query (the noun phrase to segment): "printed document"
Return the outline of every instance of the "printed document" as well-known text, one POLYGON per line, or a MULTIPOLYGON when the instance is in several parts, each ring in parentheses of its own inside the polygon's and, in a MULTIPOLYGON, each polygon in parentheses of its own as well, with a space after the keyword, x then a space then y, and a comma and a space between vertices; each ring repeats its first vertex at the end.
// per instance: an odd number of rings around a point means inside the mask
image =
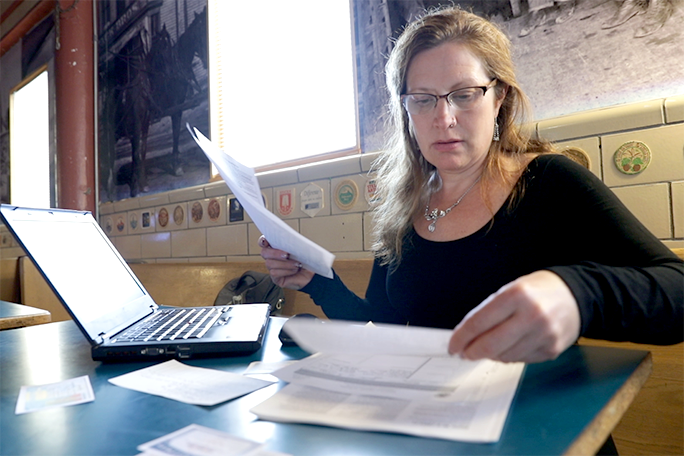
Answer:
POLYGON ((273 247, 290 253, 290 258, 302 263, 303 267, 327 278, 333 279, 332 266, 335 256, 299 233, 293 229, 265 207, 258 182, 253 169, 242 164, 216 146, 198 130, 187 125, 189 131, 197 143, 217 169, 228 186, 255 223, 257 227, 273 247))
POLYGON ((300 346, 315 355, 275 371, 273 375, 289 384, 269 399, 252 409, 253 413, 266 420, 320 424, 354 429, 394 432, 451 440, 477 442, 495 442, 499 439, 524 368, 524 363, 506 364, 489 360, 469 361, 447 354, 451 330, 396 325, 305 319, 293 319, 286 323, 287 332, 300 346))

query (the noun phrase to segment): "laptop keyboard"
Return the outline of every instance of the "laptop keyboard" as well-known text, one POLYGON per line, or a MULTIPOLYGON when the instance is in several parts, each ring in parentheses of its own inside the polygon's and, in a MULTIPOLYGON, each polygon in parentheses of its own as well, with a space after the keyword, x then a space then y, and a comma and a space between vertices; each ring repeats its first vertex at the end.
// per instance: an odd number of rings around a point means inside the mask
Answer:
POLYGON ((206 308, 184 308, 164 309, 157 312, 150 318, 124 331, 110 341, 114 343, 129 342, 167 341, 194 339, 200 339, 212 327, 228 308, 216 307, 208 307, 206 308))

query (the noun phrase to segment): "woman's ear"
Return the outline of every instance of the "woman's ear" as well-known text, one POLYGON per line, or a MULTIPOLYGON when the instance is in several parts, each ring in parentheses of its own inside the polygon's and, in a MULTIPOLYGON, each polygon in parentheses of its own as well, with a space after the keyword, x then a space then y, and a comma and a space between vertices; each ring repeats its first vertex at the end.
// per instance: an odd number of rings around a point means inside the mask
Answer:
POLYGON ((509 87, 507 84, 500 92, 498 91, 495 92, 497 96, 496 95, 495 110, 495 117, 498 117, 499 113, 499 111, 508 93, 509 87))

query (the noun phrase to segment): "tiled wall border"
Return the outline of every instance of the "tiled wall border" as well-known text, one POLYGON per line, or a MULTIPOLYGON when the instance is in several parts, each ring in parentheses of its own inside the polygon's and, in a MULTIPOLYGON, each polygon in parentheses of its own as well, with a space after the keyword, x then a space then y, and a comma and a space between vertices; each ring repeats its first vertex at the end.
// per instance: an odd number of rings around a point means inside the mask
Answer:
MULTIPOLYGON (((257 241, 260 234, 246 213, 241 221, 229 221, 228 206, 233 195, 223 181, 103 204, 99 208, 100 222, 124 257, 130 261, 161 262, 190 262, 227 261, 259 257, 257 241), (170 220, 177 205, 183 209, 183 216, 179 223, 160 227, 157 216, 162 208, 168 208, 170 220), (218 201, 222 210, 218 218, 210 220, 206 217, 212 200, 218 201), (201 207, 202 219, 198 222, 193 219, 193 208, 201 207)), ((369 172, 378 152, 344 157, 305 166, 261 173, 257 175, 267 207, 294 229, 306 235, 330 250, 339 258, 370 257, 370 219, 365 189, 371 178, 369 172), (310 217, 295 206, 291 214, 283 216, 276 209, 279 191, 289 189, 297 196, 311 182, 323 189, 323 207, 315 217, 310 217), (333 194, 341 183, 346 183, 348 188, 357 187, 358 193, 351 207, 335 204, 333 194)), ((669 215, 655 217, 653 231, 670 247, 684 247, 684 171, 670 169, 667 179, 646 181, 642 178, 616 182, 606 178, 607 155, 612 151, 603 150, 627 133, 637 135, 643 131, 647 134, 675 131, 671 126, 684 123, 684 94, 651 101, 605 108, 540 121, 533 124, 536 134, 557 142, 562 147, 573 146, 582 148, 589 155, 591 171, 609 184, 629 207, 632 198, 643 199, 645 195, 658 195, 653 208, 666 207, 669 215)), ((4 258, 19 256, 22 252, 4 227, 0 225, 0 249, 4 258)), ((674 147, 675 166, 682 162, 682 152, 674 147)), ((653 217, 648 212, 641 217, 653 217)))

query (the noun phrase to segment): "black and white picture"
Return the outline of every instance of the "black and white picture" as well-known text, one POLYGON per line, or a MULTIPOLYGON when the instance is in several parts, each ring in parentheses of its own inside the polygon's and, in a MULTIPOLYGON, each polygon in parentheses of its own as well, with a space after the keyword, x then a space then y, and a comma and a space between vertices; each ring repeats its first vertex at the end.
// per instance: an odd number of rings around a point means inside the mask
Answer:
POLYGON ((533 106, 532 120, 540 120, 593 109, 684 94, 684 5, 682 0, 485 0, 476 1, 413 0, 354 0, 360 121, 362 149, 368 152, 381 149, 384 141, 384 128, 387 118, 384 67, 394 40, 406 24, 429 8, 452 3, 489 19, 498 24, 511 40, 519 82, 529 97, 533 106))
POLYGON ((103 0, 98 2, 98 110, 100 203, 207 183, 210 177, 210 164, 184 127, 186 122, 209 132, 207 61, 207 0, 145 0, 125 1, 103 0))

